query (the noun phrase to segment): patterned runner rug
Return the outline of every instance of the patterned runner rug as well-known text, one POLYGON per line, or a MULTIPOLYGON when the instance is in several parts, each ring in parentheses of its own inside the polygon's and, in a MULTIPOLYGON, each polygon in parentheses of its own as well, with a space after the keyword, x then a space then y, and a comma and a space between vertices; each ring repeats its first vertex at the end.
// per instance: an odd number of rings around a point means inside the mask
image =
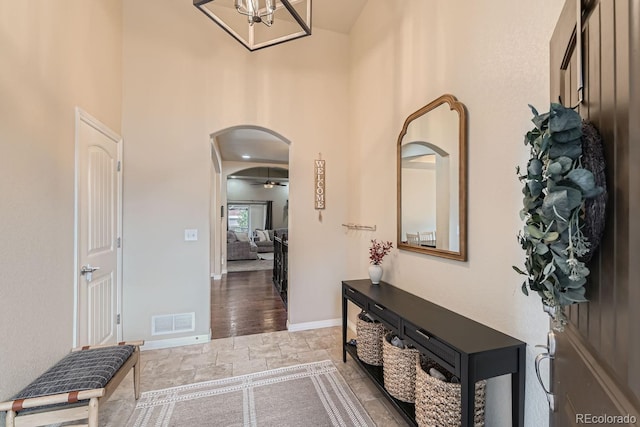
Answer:
POLYGON ((318 362, 282 368, 220 380, 215 380, 143 393, 126 425, 135 427, 160 426, 275 426, 281 427, 288 426, 360 426, 367 427, 375 425, 331 361, 318 362))

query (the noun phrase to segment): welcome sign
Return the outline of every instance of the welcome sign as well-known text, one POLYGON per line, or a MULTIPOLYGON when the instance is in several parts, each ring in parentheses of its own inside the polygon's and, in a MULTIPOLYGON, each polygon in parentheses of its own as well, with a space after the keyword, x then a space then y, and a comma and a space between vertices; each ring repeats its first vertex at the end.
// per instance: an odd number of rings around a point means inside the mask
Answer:
POLYGON ((326 198, 325 189, 325 161, 320 159, 314 161, 314 172, 315 176, 314 181, 314 186, 315 208, 317 210, 321 210, 325 209, 326 198))

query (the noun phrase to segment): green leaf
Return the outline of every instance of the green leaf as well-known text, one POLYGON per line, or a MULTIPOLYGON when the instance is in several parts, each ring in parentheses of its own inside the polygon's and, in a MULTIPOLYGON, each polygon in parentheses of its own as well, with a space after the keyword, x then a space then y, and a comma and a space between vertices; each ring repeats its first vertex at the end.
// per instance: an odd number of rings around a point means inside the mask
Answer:
POLYGON ((536 253, 540 255, 543 255, 549 252, 549 249, 547 245, 543 243, 538 243, 536 246, 536 253))
POLYGON ((568 187, 563 187, 559 186, 555 188, 559 191, 566 191, 568 196, 569 208, 571 210, 575 209, 582 205, 583 199, 580 190, 574 188, 568 187))
POLYGON ((592 198, 597 196, 601 194, 604 190, 602 187, 594 187, 593 189, 584 193, 584 197, 587 198, 592 198))
POLYGON ((521 289, 524 295, 528 296, 529 295, 528 290, 526 284, 527 286, 527 282, 525 282, 527 281, 523 282, 521 289))
POLYGON ((582 155, 582 148, 580 144, 568 143, 566 144, 553 144, 549 149, 549 157, 554 160, 563 157, 567 157, 575 160, 582 155))
POLYGON ((568 179, 579 186, 584 193, 591 192, 595 187, 595 180, 593 174, 587 169, 580 168, 571 170, 567 175, 568 179))
POLYGON ((529 162, 528 167, 527 169, 530 175, 537 176, 541 175, 542 171, 543 164, 540 160, 536 158, 537 159, 531 159, 529 162))
POLYGON ((585 290, 583 287, 578 289, 570 289, 564 292, 559 292, 560 300, 560 304, 564 306, 569 305, 575 303, 585 302, 589 301, 585 297, 585 290))
POLYGON ((551 135, 554 141, 560 143, 566 143, 571 141, 580 140, 582 136, 582 131, 581 126, 579 127, 560 132, 556 132, 551 135))
POLYGON ((544 187, 543 187, 542 183, 536 180, 531 180, 527 182, 528 189, 529 188, 530 195, 536 198, 541 195, 542 191, 544 187))
POLYGON ((526 229, 527 233, 531 236, 537 239, 541 239, 544 237, 544 233, 534 225, 528 225, 526 229))
POLYGON ((547 133, 545 133, 542 137, 542 142, 540 146, 540 152, 544 152, 548 151, 548 149, 552 141, 551 136, 547 133))
POLYGON ((530 196, 523 198, 523 204, 526 210, 528 211, 532 211, 534 210, 542 204, 542 200, 536 197, 528 197, 530 196))
POLYGON ((563 191, 553 191, 546 195, 543 201, 542 208, 543 214, 547 217, 556 219, 564 222, 568 221, 572 209, 569 206, 569 200, 567 190, 563 191))
POLYGON ((567 275, 570 273, 570 269, 566 261, 567 261, 566 255, 560 254, 553 250, 553 246, 551 252, 553 256, 554 262, 561 272, 567 275))
POLYGON ((549 121, 549 128, 551 132, 560 132, 575 128, 581 127, 582 124, 582 120, 579 114, 572 109, 568 108, 556 103, 551 104, 551 109, 549 121))
POLYGON ((586 279, 583 277, 578 280, 572 280, 570 279, 562 284, 565 286, 565 289, 578 289, 582 287, 586 284, 586 279))
POLYGON ((530 108, 534 116, 532 120, 532 121, 536 127, 537 128, 541 130, 544 128, 548 121, 550 116, 550 113, 545 113, 541 115, 538 112, 533 106, 529 105, 530 108))
POLYGON ((553 283, 549 280, 546 280, 542 283, 548 291, 553 292, 555 288, 553 283))
POLYGON ((548 166, 547 171, 549 174, 556 175, 562 173, 562 165, 558 162, 553 162, 548 166))
POLYGON ((523 271, 519 268, 515 266, 512 266, 512 267, 517 273, 523 275, 527 275, 528 277, 528 274, 523 271))
POLYGON ((562 167, 561 173, 565 173, 572 169, 573 161, 572 159, 568 157, 560 156, 555 159, 555 162, 559 163, 562 167))

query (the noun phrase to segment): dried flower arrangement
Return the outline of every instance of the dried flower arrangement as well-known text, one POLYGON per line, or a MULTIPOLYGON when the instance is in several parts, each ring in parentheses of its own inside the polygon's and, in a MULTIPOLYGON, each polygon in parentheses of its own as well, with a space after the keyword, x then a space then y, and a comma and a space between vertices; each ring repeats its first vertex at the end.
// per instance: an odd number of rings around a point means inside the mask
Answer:
POLYGON ((371 240, 371 246, 369 249, 369 255, 370 263, 374 265, 380 265, 383 259, 390 251, 393 247, 392 242, 389 241, 385 242, 380 242, 375 239, 371 240))

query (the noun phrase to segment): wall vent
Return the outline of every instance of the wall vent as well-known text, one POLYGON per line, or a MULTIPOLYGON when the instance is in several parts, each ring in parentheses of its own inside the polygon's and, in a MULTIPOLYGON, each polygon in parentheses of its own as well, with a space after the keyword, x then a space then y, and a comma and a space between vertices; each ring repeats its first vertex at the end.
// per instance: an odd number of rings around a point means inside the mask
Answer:
POLYGON ((161 335, 179 333, 194 331, 195 329, 195 312, 187 313, 152 316, 152 335, 161 335))

